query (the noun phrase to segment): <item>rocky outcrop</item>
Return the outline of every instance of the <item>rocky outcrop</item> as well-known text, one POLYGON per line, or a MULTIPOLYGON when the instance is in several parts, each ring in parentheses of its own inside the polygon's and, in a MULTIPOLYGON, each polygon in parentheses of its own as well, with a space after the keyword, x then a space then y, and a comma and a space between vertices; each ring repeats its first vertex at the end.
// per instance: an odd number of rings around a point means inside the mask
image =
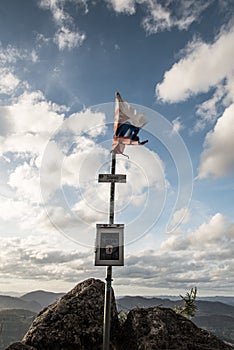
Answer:
POLYGON ((146 309, 142 308, 130 310, 127 319, 122 330, 122 340, 121 349, 126 350, 175 350, 233 350, 234 348, 223 342, 210 333, 197 327, 188 319, 175 313, 172 309, 156 307, 146 309))
MULTIPOLYGON (((102 350, 104 295, 105 284, 102 281, 94 279, 89 279, 80 283, 73 289, 57 301, 40 312, 32 324, 29 330, 24 337, 21 343, 12 344, 7 350, 102 350)), ((233 347, 223 342, 210 333, 199 328, 186 318, 177 314, 171 309, 159 307, 143 308, 132 309, 128 314, 127 320, 120 326, 118 320, 114 294, 112 290, 111 329, 110 350, 227 350, 233 350, 233 347)))
MULTIPOLYGON (((104 299, 104 295, 105 285, 102 281, 94 279, 88 279, 81 283, 53 304, 43 310, 38 315, 27 333, 22 340, 23 344, 33 346, 38 350, 75 350, 79 349, 90 350, 97 350, 102 348, 103 321, 104 299)), ((114 295, 112 301, 112 307, 111 348, 113 348, 115 334, 118 329, 118 319, 114 295)))

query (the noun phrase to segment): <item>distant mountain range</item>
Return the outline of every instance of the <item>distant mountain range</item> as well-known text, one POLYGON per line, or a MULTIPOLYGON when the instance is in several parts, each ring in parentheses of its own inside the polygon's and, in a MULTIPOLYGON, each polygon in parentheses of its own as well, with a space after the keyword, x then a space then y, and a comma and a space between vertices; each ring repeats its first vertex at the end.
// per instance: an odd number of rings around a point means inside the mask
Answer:
MULTIPOLYGON (((0 346, 0 350, 4 350, 6 346, 12 342, 20 340, 26 332, 37 313, 47 306, 53 303, 65 293, 56 293, 39 290, 25 294, 20 297, 15 297, 4 295, 0 295, 0 329, 1 335, 0 346)), ((208 297, 200 298, 195 302, 198 308, 196 316, 191 320, 200 327, 210 331, 223 340, 234 344, 234 297, 220 297, 208 297)), ((142 307, 146 308, 154 306, 161 306, 173 309, 177 305, 181 305, 181 300, 175 297, 170 296, 152 297, 130 296, 125 296, 116 299, 118 309, 127 312, 131 309, 138 307, 142 307)))
POLYGON ((37 314, 40 311, 45 307, 53 303, 65 293, 57 293, 42 291, 35 291, 25 294, 20 297, 16 297, 4 295, 0 295, 0 350, 3 350, 12 343, 21 340, 25 333, 26 333, 37 314))
MULTIPOLYGON (((234 297, 228 296, 208 296, 206 297, 197 297, 197 300, 202 300, 216 302, 221 302, 229 305, 233 305, 234 307, 234 297)), ((162 296, 157 296, 158 298, 163 299, 169 299, 173 301, 178 300, 178 296, 172 296, 160 295, 162 296)))
POLYGON ((16 297, 6 296, 1 296, 0 294, 0 310, 11 309, 22 309, 29 310, 34 312, 38 312, 40 311, 42 307, 41 304, 34 300, 32 301, 26 301, 20 298, 16 297))
POLYGON ((16 341, 21 340, 23 336, 28 330, 32 322, 36 316, 36 313, 28 310, 16 309, 10 309, 6 310, 0 310, 0 350, 4 350, 8 346, 16 341))
POLYGON ((65 293, 56 293, 44 291, 32 291, 34 292, 27 293, 20 297, 15 297, 3 295, 0 295, 0 310, 11 309, 20 309, 29 310, 33 312, 38 312, 42 309, 50 304, 54 303, 54 301, 61 297, 65 293))
POLYGON ((66 293, 59 293, 49 292, 41 290, 37 290, 39 291, 35 291, 27 293, 20 297, 20 299, 26 302, 35 302, 35 301, 43 307, 45 307, 53 303, 58 299, 64 295, 66 293))

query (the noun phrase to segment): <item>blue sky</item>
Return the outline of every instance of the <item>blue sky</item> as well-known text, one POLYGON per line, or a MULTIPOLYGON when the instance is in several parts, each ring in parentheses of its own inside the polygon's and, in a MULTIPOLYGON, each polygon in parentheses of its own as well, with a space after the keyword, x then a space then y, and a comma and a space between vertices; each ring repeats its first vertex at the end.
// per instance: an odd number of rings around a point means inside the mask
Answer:
POLYGON ((126 146, 128 158, 117 156, 117 171, 127 174, 127 184, 118 184, 116 191, 116 222, 125 223, 125 266, 114 268, 114 286, 117 294, 139 294, 144 295, 179 294, 197 285, 199 295, 233 295, 233 241, 234 229, 233 202, 234 62, 234 32, 233 1, 215 0, 204 1, 114 0, 93 1, 85 0, 2 0, 0 4, 0 171, 0 215, 1 249, 0 292, 17 291, 24 292, 35 289, 66 291, 82 280, 89 277, 105 278, 105 268, 94 266, 95 224, 108 221, 109 188, 107 184, 97 184, 98 172, 109 172, 115 94, 116 90, 140 112, 144 112, 149 122, 141 132, 141 138, 149 138, 149 143, 144 146, 126 146))

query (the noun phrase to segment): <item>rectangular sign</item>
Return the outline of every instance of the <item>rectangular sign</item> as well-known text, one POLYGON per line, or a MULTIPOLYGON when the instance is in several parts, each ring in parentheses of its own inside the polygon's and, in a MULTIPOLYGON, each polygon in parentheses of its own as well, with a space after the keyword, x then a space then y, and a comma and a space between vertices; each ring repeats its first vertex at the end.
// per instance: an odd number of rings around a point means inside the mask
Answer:
POLYGON ((124 224, 97 224, 97 232, 95 252, 95 266, 124 266, 124 255, 123 240, 123 236, 124 224))
POLYGON ((126 183, 126 175, 122 174, 99 174, 98 182, 108 182, 112 183, 110 182, 126 183))

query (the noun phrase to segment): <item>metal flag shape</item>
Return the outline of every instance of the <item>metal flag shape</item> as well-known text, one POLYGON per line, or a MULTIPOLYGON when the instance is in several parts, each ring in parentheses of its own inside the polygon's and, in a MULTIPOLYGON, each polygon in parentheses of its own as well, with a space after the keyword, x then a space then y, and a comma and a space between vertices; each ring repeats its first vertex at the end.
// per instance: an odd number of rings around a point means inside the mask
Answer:
POLYGON ((122 99, 122 98, 118 91, 116 94, 115 106, 114 127, 114 135, 112 143, 112 152, 116 154, 123 154, 126 145, 142 145, 148 142, 147 140, 140 142, 138 134, 141 128, 148 122, 146 118, 143 113, 138 115, 136 109, 132 107, 132 106, 122 99))

